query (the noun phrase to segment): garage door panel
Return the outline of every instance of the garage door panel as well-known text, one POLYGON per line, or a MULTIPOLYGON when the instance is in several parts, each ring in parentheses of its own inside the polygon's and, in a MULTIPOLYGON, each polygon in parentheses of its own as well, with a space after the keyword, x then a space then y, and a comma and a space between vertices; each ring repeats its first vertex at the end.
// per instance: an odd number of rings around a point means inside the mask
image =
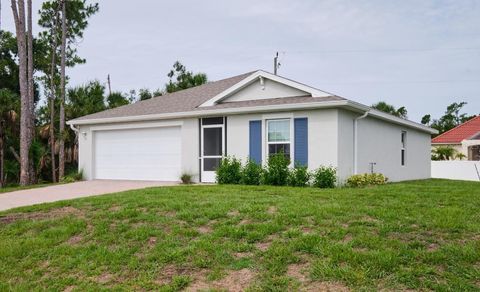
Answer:
POLYGON ((166 180, 175 181, 179 179, 181 166, 181 138, 180 127, 169 127, 167 128, 155 128, 101 131, 95 132, 95 159, 94 163, 95 167, 94 173, 96 179, 119 179, 142 180, 166 180))

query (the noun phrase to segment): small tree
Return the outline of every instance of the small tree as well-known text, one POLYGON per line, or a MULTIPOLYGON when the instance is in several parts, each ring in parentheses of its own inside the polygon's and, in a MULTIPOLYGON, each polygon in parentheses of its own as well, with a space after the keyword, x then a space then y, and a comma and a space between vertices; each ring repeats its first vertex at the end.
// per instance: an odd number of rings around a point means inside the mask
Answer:
POLYGON ((453 148, 454 147, 448 146, 437 146, 439 147, 435 147, 432 151, 432 160, 451 160, 455 158, 458 154, 458 151, 453 148))

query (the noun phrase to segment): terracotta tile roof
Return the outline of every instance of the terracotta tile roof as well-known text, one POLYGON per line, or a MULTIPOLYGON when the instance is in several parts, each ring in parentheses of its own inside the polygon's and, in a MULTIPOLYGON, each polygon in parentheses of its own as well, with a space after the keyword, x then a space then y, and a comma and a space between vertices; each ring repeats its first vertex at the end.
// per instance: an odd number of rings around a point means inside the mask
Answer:
POLYGON ((480 115, 479 115, 456 127, 432 139, 432 143, 445 143, 458 144, 462 141, 466 139, 470 139, 476 135, 480 134, 480 115))

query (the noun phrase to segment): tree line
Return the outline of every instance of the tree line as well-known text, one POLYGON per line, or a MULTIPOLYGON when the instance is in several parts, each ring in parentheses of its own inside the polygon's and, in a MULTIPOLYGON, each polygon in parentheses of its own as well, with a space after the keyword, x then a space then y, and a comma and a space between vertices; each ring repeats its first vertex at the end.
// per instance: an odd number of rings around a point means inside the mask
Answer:
POLYGON ((40 32, 34 36, 32 30, 32 0, 11 0, 11 7, 15 25, 15 33, 0 30, 0 186, 11 184, 29 185, 42 181, 58 182, 62 180, 71 173, 75 173, 77 168, 78 148, 75 133, 66 126, 66 120, 143 100, 206 83, 208 77, 203 73, 193 73, 178 61, 174 63, 173 67, 167 74, 169 81, 162 89, 150 90, 146 88, 124 92, 106 90, 105 84, 97 80, 88 81, 82 86, 68 87, 69 79, 66 69, 87 62, 77 53, 77 46, 89 24, 89 19, 99 11, 99 3, 87 3, 87 0, 52 0, 43 2, 38 12, 40 32))
MULTIPOLYGON (((452 104, 448 105, 443 115, 437 119, 433 118, 431 114, 427 114, 422 117, 421 122, 423 124, 439 131, 439 135, 475 117, 477 115, 470 115, 462 111, 464 106, 467 105, 467 102, 453 102, 452 104)), ((398 117, 406 119, 408 118, 408 112, 405 106, 397 108, 394 106, 383 101, 373 104, 371 107, 398 117)))

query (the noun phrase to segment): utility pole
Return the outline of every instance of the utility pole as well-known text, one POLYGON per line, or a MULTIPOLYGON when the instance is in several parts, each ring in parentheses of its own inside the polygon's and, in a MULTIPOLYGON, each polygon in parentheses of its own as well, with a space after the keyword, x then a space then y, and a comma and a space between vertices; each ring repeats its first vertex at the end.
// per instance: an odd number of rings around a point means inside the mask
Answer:
POLYGON ((278 61, 278 52, 276 52, 276 56, 274 58, 274 75, 277 75, 277 70, 279 66, 278 61))
POLYGON ((111 95, 111 85, 110 76, 108 73, 107 78, 107 80, 109 92, 109 95, 111 95))

